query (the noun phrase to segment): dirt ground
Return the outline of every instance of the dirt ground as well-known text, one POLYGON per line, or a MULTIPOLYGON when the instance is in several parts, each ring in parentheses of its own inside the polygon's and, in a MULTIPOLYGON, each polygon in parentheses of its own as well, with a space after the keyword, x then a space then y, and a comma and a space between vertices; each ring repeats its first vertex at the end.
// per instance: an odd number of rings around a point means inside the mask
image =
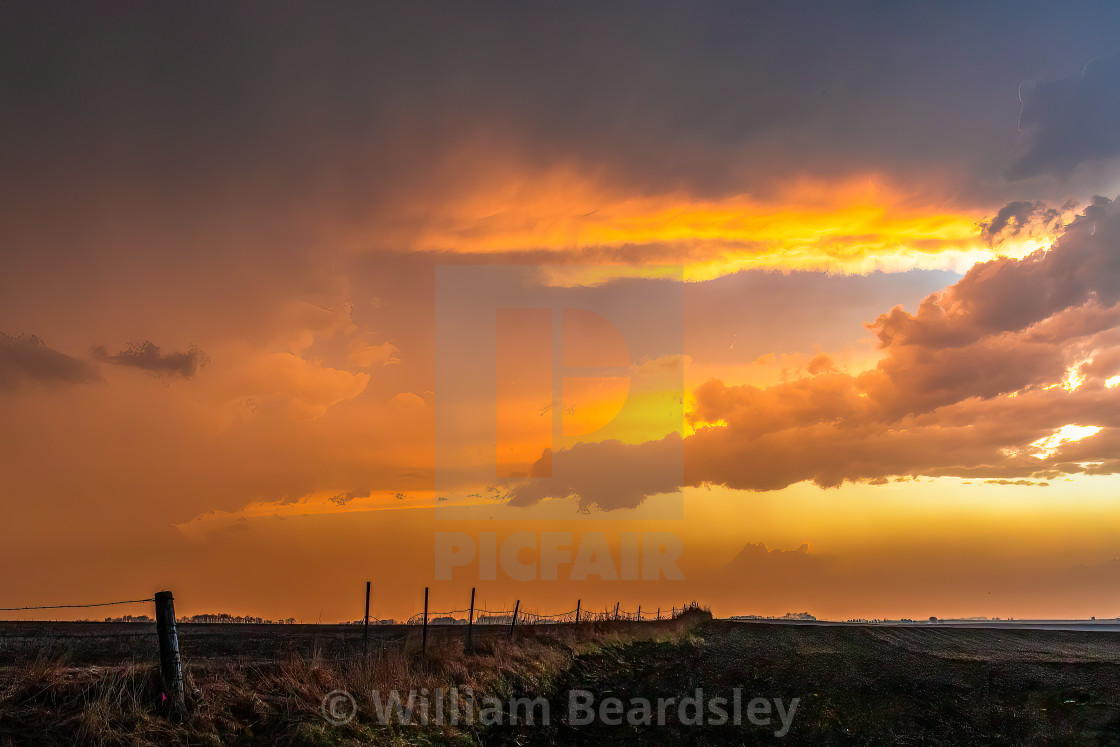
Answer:
POLYGON ((776 624, 721 621, 699 616, 670 623, 611 623, 525 628, 511 641, 497 629, 482 632, 474 653, 463 652, 462 629, 433 630, 427 659, 420 656, 416 631, 399 627, 376 631, 370 659, 361 658, 361 629, 347 626, 183 626, 182 647, 188 672, 188 713, 176 717, 160 702, 161 683, 148 651, 154 641, 141 635, 105 646, 59 635, 88 636, 97 630, 57 624, 50 650, 70 647, 71 659, 54 659, 12 638, 0 650, 0 744, 268 744, 727 745, 750 744, 859 745, 1059 745, 1120 744, 1120 632, 776 624), (469 687, 477 697, 546 699, 549 723, 479 723, 423 726, 379 723, 371 697, 373 691, 469 687), (591 693, 595 700, 670 702, 661 725, 596 718, 586 726, 572 723, 569 707, 573 690, 591 693), (724 698, 728 711, 736 690, 742 703, 741 723, 722 723, 710 713, 697 724, 694 712, 675 707, 683 697, 724 698), (355 693, 357 712, 348 722, 336 726, 323 719, 322 699, 336 688, 355 693), (766 724, 751 723, 746 706, 755 699, 780 700, 789 711, 787 733, 773 715, 766 724), (114 663, 122 641, 131 639, 136 646, 114 663))

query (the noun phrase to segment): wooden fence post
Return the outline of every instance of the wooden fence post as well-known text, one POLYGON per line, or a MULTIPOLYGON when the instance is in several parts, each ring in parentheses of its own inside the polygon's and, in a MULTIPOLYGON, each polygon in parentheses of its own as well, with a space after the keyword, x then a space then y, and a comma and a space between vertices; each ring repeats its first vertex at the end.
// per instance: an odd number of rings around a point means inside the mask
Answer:
POLYGON ((614 616, 614 619, 617 621, 619 618, 619 614, 620 602, 616 602, 616 608, 614 616))
POLYGON ((468 653, 472 651, 473 629, 473 625, 476 589, 476 588, 472 586, 467 636, 467 649, 468 653))
POLYGON ((575 622, 579 624, 581 601, 581 599, 577 599, 577 604, 575 616, 575 622))
POLYGON ((369 618, 371 587, 371 582, 367 581, 366 585, 365 602, 364 631, 364 636, 363 645, 364 655, 368 657, 369 649, 369 618))
POLYGON ((519 607, 520 600, 518 599, 515 604, 515 608, 511 622, 509 633, 509 638, 512 639, 517 618, 519 607))
POLYGON ((160 655, 161 672, 167 697, 171 704, 172 709, 181 712, 185 710, 185 695, 179 646, 175 618, 173 594, 168 590, 155 593, 156 621, 160 655))
POLYGON ((422 655, 426 657, 427 634, 428 624, 428 611, 429 591, 429 587, 425 587, 424 600, 423 626, 422 641, 422 655))

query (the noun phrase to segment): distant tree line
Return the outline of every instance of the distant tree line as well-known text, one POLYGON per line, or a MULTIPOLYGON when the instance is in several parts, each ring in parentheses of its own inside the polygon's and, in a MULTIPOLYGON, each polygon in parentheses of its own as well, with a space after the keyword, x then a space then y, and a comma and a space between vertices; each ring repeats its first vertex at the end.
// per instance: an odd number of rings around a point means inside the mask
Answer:
MULTIPOLYGON (((178 623, 216 623, 239 624, 295 624, 295 618, 288 618, 280 620, 273 620, 250 616, 236 616, 225 613, 213 613, 209 614, 201 614, 179 618, 178 623)), ((150 623, 155 621, 147 615, 126 615, 119 617, 106 617, 103 622, 114 623, 150 623)))

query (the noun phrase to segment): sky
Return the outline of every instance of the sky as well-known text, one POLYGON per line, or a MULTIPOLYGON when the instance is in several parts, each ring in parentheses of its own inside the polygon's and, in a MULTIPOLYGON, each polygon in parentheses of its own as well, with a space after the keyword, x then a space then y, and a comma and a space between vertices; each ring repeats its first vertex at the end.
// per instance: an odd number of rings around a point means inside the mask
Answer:
POLYGON ((824 618, 1120 617, 1120 506, 1120 42, 1120 11, 1114 3, 513 3, 155 4, 42 2, 8 7, 0 35, 0 555, 0 607, 128 600, 171 588, 181 614, 224 612, 316 622, 358 619, 371 579, 374 617, 404 619, 419 611, 428 585, 435 610, 462 609, 473 586, 486 606, 558 613, 575 607, 667 608, 697 598, 719 615, 808 612, 824 618), (626 574, 633 537, 644 547, 679 543, 678 573, 626 574), (615 570, 579 577, 570 571, 602 542, 615 570), (484 544, 527 572, 486 574, 484 544), (445 569, 448 537, 471 545, 474 560, 445 569), (571 536, 566 549, 543 549, 554 535, 571 536))

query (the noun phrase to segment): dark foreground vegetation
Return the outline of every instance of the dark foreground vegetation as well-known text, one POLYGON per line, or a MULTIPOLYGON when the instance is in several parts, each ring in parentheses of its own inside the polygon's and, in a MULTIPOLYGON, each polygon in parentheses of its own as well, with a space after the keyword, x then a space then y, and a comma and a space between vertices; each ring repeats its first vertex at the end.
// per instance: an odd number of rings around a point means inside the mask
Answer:
POLYGON ((462 630, 434 633, 424 661, 415 631, 393 630, 383 646, 376 637, 369 656, 330 657, 317 639, 285 645, 279 631, 269 656, 208 656, 199 647, 219 633, 184 635, 188 709, 182 716, 167 712, 155 663, 76 663, 52 648, 5 653, 0 662, 0 745, 55 744, 126 745, 603 744, 728 744, 885 745, 1120 744, 1120 634, 1110 632, 793 625, 715 621, 698 611, 675 621, 544 626, 522 629, 511 642, 500 629, 481 632, 474 655, 463 652, 462 630), (744 704, 754 697, 800 701, 784 739, 743 717, 741 725, 684 725, 675 709, 668 709, 666 726, 592 724, 578 727, 566 723, 570 690, 583 690, 622 701, 690 696, 699 688, 710 698, 740 689, 744 704), (480 698, 546 697, 550 705, 550 724, 382 725, 376 719, 371 693, 454 687, 480 698), (359 710, 351 722, 333 727, 322 715, 323 696, 336 689, 352 692, 359 710))

